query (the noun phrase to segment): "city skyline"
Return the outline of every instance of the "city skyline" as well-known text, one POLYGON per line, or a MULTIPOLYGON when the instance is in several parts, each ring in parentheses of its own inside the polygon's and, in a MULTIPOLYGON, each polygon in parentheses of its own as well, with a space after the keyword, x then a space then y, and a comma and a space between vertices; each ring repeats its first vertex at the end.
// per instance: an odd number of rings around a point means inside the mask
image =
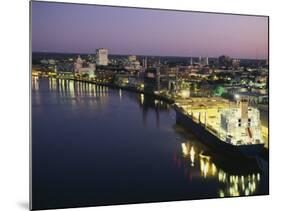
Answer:
POLYGON ((32 2, 32 52, 84 53, 94 54, 96 48, 103 47, 109 49, 110 54, 131 55, 129 54, 142 55, 194 57, 200 56, 217 57, 221 55, 227 55, 233 58, 258 59, 267 59, 268 53, 268 18, 261 16, 251 16, 224 14, 220 14, 178 11, 144 9, 89 5, 57 3, 41 2, 32 2))

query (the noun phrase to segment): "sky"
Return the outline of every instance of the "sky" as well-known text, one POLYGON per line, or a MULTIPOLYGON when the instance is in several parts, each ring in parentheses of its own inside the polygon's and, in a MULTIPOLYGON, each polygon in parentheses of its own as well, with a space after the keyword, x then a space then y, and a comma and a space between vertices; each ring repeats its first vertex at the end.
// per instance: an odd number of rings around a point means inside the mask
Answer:
POLYGON ((268 18, 266 17, 203 13, 144 9, 72 4, 40 2, 32 2, 32 52, 39 52, 87 53, 95 53, 95 48, 108 48, 110 54, 173 56, 200 56, 217 57, 221 55, 227 55, 233 58, 266 59, 268 55, 268 18))

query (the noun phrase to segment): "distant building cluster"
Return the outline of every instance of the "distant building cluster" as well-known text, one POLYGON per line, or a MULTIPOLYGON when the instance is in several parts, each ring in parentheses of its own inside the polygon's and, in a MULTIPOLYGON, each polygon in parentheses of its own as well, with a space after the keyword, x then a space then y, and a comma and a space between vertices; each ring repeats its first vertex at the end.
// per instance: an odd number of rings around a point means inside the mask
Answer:
POLYGON ((231 58, 227 55, 223 55, 216 58, 204 57, 169 57, 130 55, 115 55, 109 54, 109 50, 105 48, 98 48, 93 55, 68 55, 62 58, 54 56, 42 56, 34 66, 50 74, 67 75, 74 73, 74 77, 78 77, 87 79, 94 80, 100 83, 109 83, 121 86, 136 87, 149 92, 160 93, 166 95, 180 98, 197 97, 207 97, 214 96, 234 99, 236 95, 247 98, 250 104, 268 104, 268 60, 254 60, 235 58, 231 58))

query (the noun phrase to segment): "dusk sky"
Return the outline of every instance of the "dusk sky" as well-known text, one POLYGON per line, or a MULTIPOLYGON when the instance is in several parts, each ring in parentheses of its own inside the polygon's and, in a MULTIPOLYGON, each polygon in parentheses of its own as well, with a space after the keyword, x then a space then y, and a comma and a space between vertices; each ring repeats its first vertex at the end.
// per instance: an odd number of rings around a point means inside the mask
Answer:
POLYGON ((268 50, 268 21, 267 17, 246 16, 172 11, 111 7, 86 5, 55 3, 32 2, 32 50, 38 52, 58 52, 81 53, 94 53, 96 48, 108 48, 110 54, 125 54, 148 55, 171 56, 202 56, 217 57, 224 54, 236 58, 254 58, 263 59, 267 58, 268 50))

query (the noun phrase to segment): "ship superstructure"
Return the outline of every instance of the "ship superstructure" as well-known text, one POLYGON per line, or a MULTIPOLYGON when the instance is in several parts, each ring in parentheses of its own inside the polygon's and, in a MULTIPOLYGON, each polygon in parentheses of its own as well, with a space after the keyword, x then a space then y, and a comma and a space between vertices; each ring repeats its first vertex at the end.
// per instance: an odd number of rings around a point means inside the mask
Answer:
POLYGON ((260 144, 264 142, 261 137, 261 133, 260 114, 258 109, 248 106, 248 102, 246 99, 242 99, 239 103, 239 108, 225 109, 220 112, 220 138, 230 144, 237 145, 260 144))

